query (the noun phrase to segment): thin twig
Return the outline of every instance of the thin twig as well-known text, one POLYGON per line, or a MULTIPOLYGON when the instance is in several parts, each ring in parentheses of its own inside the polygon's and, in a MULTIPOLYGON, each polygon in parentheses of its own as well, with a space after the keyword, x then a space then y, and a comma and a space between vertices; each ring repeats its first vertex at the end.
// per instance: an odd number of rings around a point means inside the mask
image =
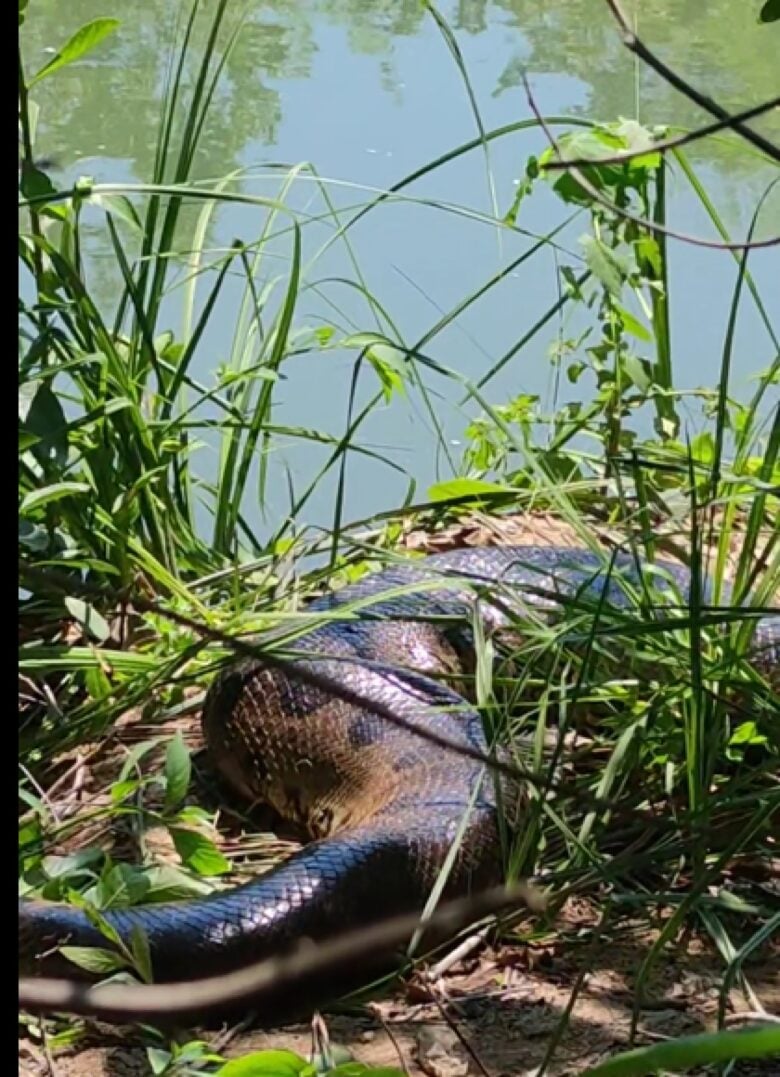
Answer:
POLYGON ((392 1031, 388 1022, 383 1015, 379 1006, 373 1002, 368 1002, 366 1008, 378 1022, 387 1036, 397 1056, 399 1063, 399 1067, 403 1073, 408 1073, 408 1065, 402 1048, 398 1039, 392 1031))
POLYGON ((470 954, 485 942, 489 930, 486 926, 476 933, 469 936, 465 939, 426 972, 426 979, 430 984, 437 980, 457 963, 470 954))
POLYGON ((465 1051, 469 1056, 483 1077, 491 1077, 490 1072, 480 1057, 476 1049, 460 1029, 457 1023, 447 1011, 446 1007, 438 995, 436 985, 432 985, 431 997, 434 1005, 445 1023, 454 1034, 465 1051))
POLYGON ((26 766, 21 762, 18 763, 19 767, 27 780, 32 786, 51 814, 57 824, 61 821, 56 807, 50 798, 50 794, 46 792, 26 766))
POLYGON ((780 95, 770 100, 688 132, 681 135, 658 141, 642 149, 628 150, 601 157, 592 158, 582 157, 544 163, 544 171, 564 170, 574 167, 598 166, 609 164, 620 164, 653 153, 662 153, 690 143, 727 128, 733 128, 735 123, 749 119, 780 106, 780 95))
MULTIPOLYGON (((577 167, 567 164, 567 170, 585 192, 595 201, 616 215, 632 222, 651 232, 665 235, 683 242, 702 247, 719 250, 742 251, 775 246, 780 244, 780 235, 761 240, 754 240, 739 242, 730 242, 710 240, 672 229, 657 222, 633 213, 617 205, 599 191, 583 174, 577 167)), ((527 76, 523 74, 522 78, 530 108, 551 145, 562 160, 563 154, 560 145, 549 127, 535 102, 527 76)))
POLYGON ((49 1077, 57 1077, 57 1070, 49 1043, 48 1038, 48 1030, 44 1021, 40 1026, 42 1047, 48 1068, 48 1073, 49 1077))
POLYGON ((222 1054, 225 1048, 238 1036, 249 1030, 256 1019, 256 1014, 252 1012, 237 1023, 230 1025, 211 1041, 210 1048, 215 1054, 222 1054))
POLYGON ((29 1074, 33 1077, 54 1077, 54 1072, 50 1061, 45 1052, 31 1041, 28 1040, 20 1045, 19 1053, 23 1052, 29 1055, 31 1059, 31 1065, 35 1066, 34 1070, 26 1066, 20 1061, 20 1067, 24 1066, 24 1073, 29 1074))
POLYGON ((601 944, 602 937, 612 913, 612 907, 608 897, 599 920, 595 926, 587 948, 587 958, 582 964, 573 984, 569 998, 548 1040, 546 1050, 536 1072, 536 1077, 542 1077, 551 1063, 569 1024, 577 1000, 596 961, 596 954, 601 944))
POLYGON ((612 13, 619 27, 623 43, 629 51, 635 54, 672 86, 704 110, 721 120, 730 120, 729 125, 748 142, 760 149, 774 160, 780 162, 780 147, 729 115, 726 109, 694 87, 663 62, 634 32, 618 0, 606 0, 607 5, 612 13))
POLYGON ((728 1025, 749 1022, 755 1022, 756 1025, 768 1024, 775 1025, 780 1025, 780 1016, 771 1014, 764 1011, 747 1010, 731 1014, 725 1016, 724 1023, 728 1025))
MULTIPOLYGON (((397 917, 340 935, 322 944, 306 944, 289 955, 254 963, 236 971, 200 980, 159 984, 107 984, 92 986, 70 979, 22 977, 19 982, 19 1007, 33 1013, 55 1012, 88 1015, 114 1022, 165 1020, 201 1019, 207 1014, 246 1004, 259 1011, 265 1005, 274 1006, 281 994, 293 996, 296 989, 319 974, 327 973, 330 978, 353 968, 360 958, 387 951, 404 943, 421 924, 419 912, 397 917)), ((498 887, 440 906, 425 923, 426 930, 432 927, 446 935, 453 935, 474 921, 522 902, 537 913, 545 907, 546 899, 537 889, 523 884, 509 888, 498 887)))

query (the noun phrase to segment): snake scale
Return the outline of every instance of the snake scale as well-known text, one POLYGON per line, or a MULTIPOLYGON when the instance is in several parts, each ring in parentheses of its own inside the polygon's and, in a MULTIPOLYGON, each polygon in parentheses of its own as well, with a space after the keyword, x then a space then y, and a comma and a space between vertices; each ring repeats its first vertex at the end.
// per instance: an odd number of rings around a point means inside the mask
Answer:
MULTIPOLYGON (((472 617, 477 614, 487 631, 499 629, 532 608, 547 610, 563 601, 622 608, 632 603, 643 575, 630 555, 602 556, 588 551, 530 546, 456 550, 413 561, 401 561, 308 604, 317 626, 295 640, 292 669, 271 668, 258 658, 240 658, 224 668, 207 692, 202 719, 208 751, 229 784, 251 801, 263 800, 306 829, 314 841, 269 872, 242 886, 197 899, 108 910, 103 916, 126 941, 137 924, 148 936, 155 980, 184 980, 218 973, 282 952, 301 939, 321 940, 352 927, 423 908, 460 830, 443 894, 454 896, 501 879, 495 783, 482 762, 417 736, 408 726, 417 726, 468 749, 487 750, 481 715, 453 686, 473 661, 472 617), (304 667, 394 712, 403 726, 294 677, 304 667)), ((21 964, 38 972, 53 970, 51 950, 58 944, 106 945, 81 909, 56 903, 22 900, 18 909, 21 964)), ((766 617, 757 623, 751 646, 773 681, 780 663, 780 624, 766 617)), ((679 602, 687 601, 690 577, 684 568, 666 563, 653 578, 679 602)))

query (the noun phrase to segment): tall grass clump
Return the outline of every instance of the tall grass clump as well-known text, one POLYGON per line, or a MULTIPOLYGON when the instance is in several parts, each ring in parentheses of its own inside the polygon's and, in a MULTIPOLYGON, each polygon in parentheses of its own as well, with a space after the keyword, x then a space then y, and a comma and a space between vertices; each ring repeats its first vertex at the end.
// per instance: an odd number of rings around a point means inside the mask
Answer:
MULTIPOLYGON (((536 118, 486 130, 456 40, 440 13, 432 12, 467 91, 478 135, 374 196, 337 209, 330 184, 308 163, 279 172, 273 197, 247 193, 239 172, 208 182, 196 179, 199 141, 241 24, 225 0, 206 6, 194 0, 168 68, 152 175, 139 184, 79 183, 59 190, 35 156, 36 86, 114 33, 117 21, 101 18, 79 30, 40 72, 20 71, 21 298, 19 343, 20 873, 21 891, 66 901, 78 891, 98 908, 205 892, 220 875, 248 873, 261 846, 249 833, 231 851, 219 849, 208 812, 185 801, 192 765, 184 739, 153 731, 124 755, 87 808, 59 812, 56 797, 77 762, 105 747, 131 712, 147 727, 186 718, 233 636, 275 628, 280 652, 317 619, 298 610, 306 595, 355 577, 394 555, 410 525, 433 535, 459 525, 465 512, 487 513, 501 525, 518 514, 553 514, 569 539, 600 553, 610 570, 609 534, 647 568, 623 611, 573 601, 556 621, 529 618, 516 625, 524 645, 498 648, 475 627, 477 659, 471 688, 493 736, 528 774, 522 827, 505 841, 507 873, 544 879, 556 908, 575 893, 591 897, 615 932, 623 915, 641 916, 659 930, 637 974, 637 1007, 661 949, 692 923, 709 935, 724 961, 721 1025, 729 986, 756 1000, 743 964, 777 919, 739 880, 739 864, 775 858, 780 745, 776 680, 749 661, 756 618, 777 604, 780 563, 777 492, 780 487, 780 344, 744 251, 733 250, 734 287, 711 387, 682 391, 670 317, 672 279, 666 237, 670 170, 687 183, 725 240, 726 229, 683 148, 666 157, 639 123, 544 118, 558 145, 529 158, 515 194, 504 207, 491 170, 490 144, 539 127, 536 118), (484 156, 493 214, 428 201, 429 211, 455 214, 528 239, 524 251, 412 341, 369 287, 351 241, 358 222, 387 203, 415 201, 412 185, 473 151, 484 156), (405 396, 421 404, 452 473, 421 496, 410 471, 407 502, 369 520, 346 520, 344 494, 354 453, 381 456, 358 438, 376 408, 405 396), (558 262, 559 300, 519 330, 516 342, 470 380, 435 354, 436 338, 520 264, 552 251, 558 262), (277 387, 300 355, 338 350, 355 358, 341 436, 277 421, 277 387), (586 326, 573 340, 560 330, 550 358, 554 377, 582 387, 581 401, 546 408, 530 393, 492 402, 491 380, 573 309, 586 326), (255 513, 267 506, 273 451, 291 438, 324 446, 323 464, 302 489, 290 478, 289 511, 260 534, 255 513), (365 324, 334 306, 333 324, 304 325, 300 298, 323 287, 314 271, 330 248, 342 250, 351 294, 364 304, 365 324), (730 395, 736 324, 746 302, 758 311, 772 358, 745 402, 730 395), (226 279, 242 281, 242 299, 227 357, 205 381, 193 363, 221 306, 226 279), (97 301, 84 223, 104 229, 122 288, 112 304, 97 301), (461 395, 470 415, 463 457, 455 459, 437 420, 434 384, 461 395), (208 247, 209 228, 222 206, 251 206, 254 234, 216 252, 208 247), (546 236, 525 229, 527 201, 542 184, 561 201, 562 223, 546 236), (669 604, 656 587, 669 554, 691 567, 692 593, 669 604), (130 829, 142 854, 133 862, 98 852, 97 838, 119 825, 130 829), (323 534, 310 527, 306 510, 320 483, 334 479, 332 527, 323 534), (149 853, 143 834, 160 825, 171 837, 180 866, 161 866, 149 853), (559 154, 590 159, 583 187, 571 173, 549 168, 559 154), (317 212, 295 210, 293 194, 304 181, 319 194, 317 212), (563 246, 562 232, 573 220, 584 234, 575 252, 563 246), (683 404, 702 407, 702 429, 686 429, 683 404), (331 236, 312 250, 309 228, 325 223, 331 236), (635 154, 626 163, 597 163, 619 151, 635 154), (180 334, 169 330, 171 308, 179 314, 180 334)), ((734 1032, 657 1051, 659 1066, 723 1059, 734 1032)), ((733 1048, 758 1051, 766 1036, 733 1048)))

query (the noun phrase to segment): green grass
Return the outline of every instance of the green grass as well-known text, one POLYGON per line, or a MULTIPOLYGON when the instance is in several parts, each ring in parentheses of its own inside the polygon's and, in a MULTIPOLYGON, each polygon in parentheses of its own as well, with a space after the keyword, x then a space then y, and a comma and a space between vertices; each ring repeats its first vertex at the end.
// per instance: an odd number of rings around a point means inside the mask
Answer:
MULTIPOLYGON (((780 379, 780 345, 744 254, 735 253, 735 283, 718 372, 698 397, 708 418, 694 438, 684 433, 668 307, 674 281, 663 240, 593 203, 566 175, 543 173, 547 152, 530 161, 512 204, 500 213, 488 146, 536 125, 529 120, 486 131, 457 43, 439 12, 430 9, 463 80, 479 135, 377 193, 354 188, 354 204, 335 209, 332 184, 307 163, 281 174, 273 196, 246 195, 237 174, 209 184, 192 181, 200 134, 239 24, 223 0, 207 12, 194 2, 166 86, 153 176, 144 185, 90 184, 58 192, 35 162, 30 76, 20 82, 22 266, 29 287, 21 303, 19 487, 20 517, 20 876, 24 890, 63 900, 78 889, 99 905, 193 893, 253 870, 251 832, 225 856, 202 814, 170 792, 180 745, 160 763, 151 736, 103 784, 109 800, 62 817, 46 792, 61 772, 60 753, 105 740, 129 709, 142 706, 151 726, 191 710, 190 695, 230 652, 207 637, 277 629, 280 650, 318 619, 299 610, 306 597, 377 567, 397 550, 405 522, 436 533, 473 508, 496 514, 550 512, 584 545, 599 551, 598 526, 610 527, 643 564, 677 551, 693 571, 693 599, 683 612, 664 608, 647 573, 628 611, 570 606, 559 623, 523 622, 524 647, 502 655, 478 632, 474 693, 489 729, 527 772, 524 827, 505 844, 508 874, 542 875, 557 908, 568 894, 588 895, 607 920, 638 914, 660 930, 638 973, 637 1011, 654 962, 685 924, 710 935, 723 960, 722 1025, 728 984, 755 999, 743 961, 766 941, 777 911, 724 888, 724 870, 740 856, 769 859, 780 796, 776 686, 746 661, 754 621, 731 606, 772 606, 780 583, 780 416, 768 405, 780 379), (427 200, 428 209, 527 236, 527 249, 411 342, 364 277, 350 238, 357 222, 396 200, 416 201, 413 182, 474 151, 483 154, 495 215, 427 200), (410 472, 408 500, 367 521, 344 518, 352 454, 373 454, 359 439, 375 408, 405 393, 426 411, 453 477, 420 496, 410 472), (553 252, 564 263, 559 301, 518 328, 518 340, 473 383, 436 355, 437 337, 520 263, 553 252), (338 349, 355 353, 352 392, 341 436, 278 423, 275 408, 278 382, 297 357, 338 349), (557 323, 556 376, 596 378, 590 398, 546 412, 534 397, 490 403, 490 380, 557 323), (181 867, 160 867, 151 856, 136 867, 98 854, 47 859, 47 851, 89 823, 97 836, 120 822, 142 839, 149 826, 199 828, 195 845, 177 845, 181 867), (323 466, 303 489, 290 485, 288 517, 261 536, 254 521, 268 500, 270 461, 278 443, 292 439, 326 446, 323 466), (728 397, 737 320, 746 301, 758 308, 774 358, 745 403, 728 397), (240 277, 244 290, 229 357, 205 382, 192 361, 219 305, 227 274, 240 277), (96 302, 82 245, 85 208, 100 210, 123 287, 113 307, 96 302), (471 415, 463 458, 455 461, 436 418, 436 385, 463 393, 471 415), (226 252, 207 247, 208 226, 221 205, 250 205, 261 226, 226 252), (548 234, 534 237, 518 224, 525 198, 546 182, 561 200, 561 223, 548 234), (349 291, 364 303, 364 323, 348 316, 317 266, 332 245, 342 249, 349 291), (335 475, 333 518, 327 533, 313 531, 306 516, 311 496, 335 475), (334 322, 304 331, 298 313, 309 290, 330 303, 334 322), (321 207, 305 216, 289 207, 302 182, 317 190, 321 207), (589 238, 576 252, 560 247, 559 233, 574 218, 589 238), (181 307, 181 336, 164 331, 163 306, 173 298, 181 307), (570 342, 565 319, 571 310, 588 316, 587 336, 570 342), (708 550, 716 611, 707 608, 699 588, 708 550), (326 221, 330 239, 311 255, 307 229, 326 221), (572 763, 563 737, 576 729, 589 738, 572 763), (201 55, 191 49, 195 19, 211 23, 201 55), (73 584, 70 596, 45 581, 52 569, 73 584), (636 433, 639 414, 653 417, 653 436, 636 433), (368 377, 375 389, 358 405, 357 385, 368 377), (203 474, 204 445, 213 452, 213 475, 203 474)), ((587 176, 602 194, 664 224, 668 162, 650 152, 627 167, 592 166, 587 176)), ((632 146, 639 129, 550 116, 546 121, 575 155, 632 146)), ((678 150, 673 160, 723 237, 726 229, 690 161, 678 150)), ((690 1059, 723 1061, 731 1033, 692 1046, 690 1059)), ((104 24, 74 38, 62 54, 70 63, 112 29, 104 24)), ((658 1065, 683 1065, 688 1045, 681 1040, 658 1065)), ((550 1040, 549 1061, 568 1020, 568 1010, 550 1040)), ((646 1072, 616 1059, 611 1073, 646 1072)), ((516 939, 538 929, 521 922, 516 939)))

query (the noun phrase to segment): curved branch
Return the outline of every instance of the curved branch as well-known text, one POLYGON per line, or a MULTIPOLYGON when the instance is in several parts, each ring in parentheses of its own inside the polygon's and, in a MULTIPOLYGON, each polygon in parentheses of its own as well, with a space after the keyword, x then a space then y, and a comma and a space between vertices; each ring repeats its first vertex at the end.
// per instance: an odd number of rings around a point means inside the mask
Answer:
POLYGON ((780 162, 780 147, 729 115, 726 109, 694 87, 668 66, 647 47, 632 29, 618 0, 606 0, 607 5, 611 11, 618 25, 624 45, 660 75, 668 83, 704 110, 721 120, 728 120, 730 126, 747 141, 764 152, 775 161, 780 162))
POLYGON ((161 1021, 167 1022, 200 1021, 207 1015, 228 1012, 242 1006, 258 1011, 268 1009, 275 1013, 301 1003, 295 992, 317 978, 320 985, 338 981, 339 976, 350 972, 361 959, 388 952, 405 944, 422 923, 425 932, 433 927, 438 935, 452 937, 473 922, 522 902, 533 912, 543 911, 547 902, 542 892, 532 886, 517 884, 511 887, 496 887, 442 906, 423 922, 419 913, 397 917, 351 931, 319 945, 302 944, 289 955, 253 963, 230 973, 192 981, 157 984, 108 984, 91 986, 74 979, 21 977, 19 981, 19 1007, 32 1013, 65 1013, 86 1015, 113 1022, 161 1021))
MULTIPOLYGON (((584 175, 576 166, 566 162, 565 168, 581 187, 593 200, 616 215, 639 225, 649 231, 667 236, 689 244, 711 249, 735 251, 743 251, 771 247, 780 245, 780 235, 772 236, 762 240, 752 240, 740 242, 730 242, 710 240, 675 230, 622 208, 603 195, 584 175)), ((560 145, 546 123, 534 99, 527 76, 523 74, 523 82, 529 106, 551 145, 557 153, 559 158, 563 157, 560 145)))
POLYGON ((738 122, 749 119, 780 106, 780 96, 762 103, 678 136, 660 141, 642 149, 627 151, 596 158, 573 158, 545 163, 544 171, 563 170, 574 167, 597 166, 607 164, 620 164, 651 153, 662 153, 690 143, 722 130, 735 127, 738 122))

